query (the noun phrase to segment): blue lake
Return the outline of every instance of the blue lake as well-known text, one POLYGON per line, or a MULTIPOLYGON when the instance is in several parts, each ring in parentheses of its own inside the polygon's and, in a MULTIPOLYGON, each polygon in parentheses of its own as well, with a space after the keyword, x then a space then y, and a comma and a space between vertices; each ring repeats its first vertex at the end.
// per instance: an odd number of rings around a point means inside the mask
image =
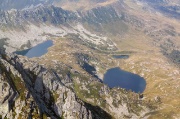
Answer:
POLYGON ((17 54, 27 56, 28 58, 39 57, 40 57, 48 52, 48 48, 52 46, 53 45, 53 41, 52 40, 48 40, 44 42, 35 46, 36 47, 33 47, 30 49, 25 50, 21 51, 14 52, 17 54))
POLYGON ((109 86, 110 88, 117 87, 123 88, 127 90, 130 90, 137 93, 141 93, 145 90, 146 86, 146 82, 144 78, 139 76, 140 75, 135 74, 125 71, 124 71, 119 68, 114 68, 110 69, 105 73, 103 82, 109 86))
POLYGON ((129 57, 129 55, 113 55, 113 58, 120 59, 128 59, 129 57))

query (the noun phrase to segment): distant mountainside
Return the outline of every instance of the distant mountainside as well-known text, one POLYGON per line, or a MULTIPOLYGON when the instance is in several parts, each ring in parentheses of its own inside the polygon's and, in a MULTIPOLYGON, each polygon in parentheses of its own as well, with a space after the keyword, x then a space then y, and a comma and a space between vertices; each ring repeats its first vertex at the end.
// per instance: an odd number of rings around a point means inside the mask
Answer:
POLYGON ((74 4, 85 3, 93 3, 95 4, 105 2, 109 0, 0 0, 0 9, 3 10, 18 9, 18 10, 34 6, 41 4, 44 5, 52 5, 61 6, 66 5, 70 3, 76 3, 74 4))
POLYGON ((155 4, 161 4, 159 3, 164 4, 179 4, 180 2, 180 0, 172 0, 174 1, 170 0, 138 0, 140 1, 144 1, 155 4))
POLYGON ((41 3, 44 4, 50 3, 50 0, 0 0, 0 9, 4 10, 17 9, 22 9, 26 7, 35 6, 41 3))
MULTIPOLYGON (((99 47, 103 48, 107 49, 105 48, 115 49, 115 48, 111 41, 108 39, 104 37, 100 36, 95 37, 95 36, 90 37, 91 33, 90 32, 86 33, 81 31, 82 24, 87 23, 93 25, 99 25, 102 23, 107 23, 113 21, 111 22, 118 20, 123 21, 123 15, 120 10, 118 12, 111 6, 94 8, 90 11, 83 12, 79 11, 76 12, 64 10, 61 8, 52 6, 45 6, 41 5, 32 8, 20 10, 18 10, 0 11, 0 23, 2 32, 1 37, 2 38, 6 38, 11 40, 7 40, 8 48, 9 46, 12 48, 19 49, 23 48, 26 43, 30 41, 31 43, 35 42, 39 42, 40 38, 28 39, 30 38, 27 39, 26 35, 31 35, 36 34, 36 37, 41 37, 41 40, 47 37, 49 33, 50 32, 55 36, 63 36, 67 34, 71 34, 73 33, 82 36, 82 38, 91 40, 91 43, 95 44, 99 44, 99 47), (19 29, 19 31, 25 34, 17 37, 17 33, 13 33, 9 34, 12 29, 19 29), (49 32, 45 31, 43 27, 47 28, 51 26, 52 27, 54 27, 49 32), (41 33, 38 34, 37 33, 33 33, 37 27, 37 30, 39 26, 42 29, 37 31, 41 33), (17 45, 12 42, 11 41, 12 38, 17 40, 17 45), (102 38, 101 45, 97 42, 95 41, 102 38), (60 30, 56 29, 59 27, 63 28, 60 30), (107 44, 110 43, 109 45, 107 44)), ((121 7, 121 3, 118 3, 119 7, 121 7)))
MULTIPOLYGON (((175 26, 169 25, 161 25, 157 22, 159 22, 161 18, 155 22, 150 18, 154 17, 145 18, 141 18, 141 14, 133 13, 133 9, 136 10, 136 8, 129 7, 127 1, 121 0, 100 0, 72 1, 60 1, 33 1, 23 2, 19 1, 23 5, 22 9, 0 10, 0 26, 1 24, 0 37, 2 39, 8 39, 3 42, 5 46, 8 51, 14 51, 14 50, 27 48, 27 44, 30 42, 32 46, 46 38, 51 34, 54 36, 62 36, 73 33, 81 36, 81 39, 87 39, 85 41, 91 41, 90 45, 94 45, 101 49, 109 49, 113 50, 117 49, 111 40, 112 36, 108 37, 111 33, 114 34, 119 34, 121 35, 127 32, 128 28, 132 27, 132 26, 142 30, 146 34, 150 35, 154 39, 156 44, 160 47, 163 53, 172 56, 171 52, 178 50, 178 45, 174 39, 178 39, 180 33, 178 29, 174 29, 175 26), (88 35, 80 30, 80 26, 87 30, 89 35, 92 31, 99 36, 97 38, 88 35), (159 24, 160 26, 158 32, 152 32, 153 27, 157 27, 159 24), (19 29, 21 35, 17 37, 18 30, 11 31, 13 29, 19 29), (116 26, 110 25, 107 26, 107 24, 119 22, 116 26), (17 44, 15 44, 10 40, 13 38, 17 40, 17 44), (37 6, 26 7, 26 3, 28 5, 33 4, 37 6), (51 31, 46 32, 48 27, 52 27, 51 31), (97 42, 98 38, 103 39, 101 43, 97 42), (62 27, 61 31, 58 31, 58 27, 62 27), (106 37, 102 38, 102 33, 106 37), (39 32, 37 35, 35 29, 39 32), (152 24, 150 28, 148 24, 152 24), (115 28, 118 26, 119 30, 115 28), (89 4, 83 4, 84 2, 89 4), (108 41, 104 40, 108 38, 108 41), (33 39, 30 37, 34 36, 33 39), (158 35, 163 34, 165 35, 158 35), (40 28, 40 30, 37 29, 40 28)), ((138 1, 134 1, 133 0, 134 4, 139 3, 141 4, 142 10, 144 10, 155 16, 161 13, 164 17, 168 17, 167 19, 180 19, 180 11, 179 0, 173 1, 173 2, 166 0, 140 0, 138 1)), ((13 5, 14 1, 1 1, 4 7, 8 5, 12 5, 13 5)), ((12 6, 8 8, 13 8, 12 6)))
POLYGON ((45 7, 42 5, 31 8, 22 10, 18 10, 2 11, 1 12, 0 24, 3 25, 3 24, 8 26, 9 27, 24 25, 28 22, 34 22, 34 24, 41 23, 45 23, 47 22, 53 24, 61 24, 65 22, 67 21, 65 20, 73 20, 73 17, 76 17, 74 13, 67 11, 63 10, 63 9, 52 6, 45 7))
POLYGON ((150 5, 155 9, 168 16, 173 17, 179 19, 180 19, 180 0, 139 0, 147 3, 150 5))
MULTIPOLYGON (((38 4, 47 5, 53 5, 66 8, 67 9, 75 10, 80 9, 88 9, 101 4, 102 6, 102 4, 107 5, 105 4, 111 3, 117 1, 119 1, 124 2, 121 0, 15 0, 0 0, 0 9, 2 10, 19 9, 17 10, 21 9, 38 5, 38 4), (72 7, 71 6, 71 5, 77 5, 72 7), (88 8, 83 8, 86 7, 88 8)), ((147 2, 148 4, 152 4, 158 6, 162 5, 175 6, 179 6, 180 2, 179 0, 147 0, 136 0, 139 1, 147 2)))

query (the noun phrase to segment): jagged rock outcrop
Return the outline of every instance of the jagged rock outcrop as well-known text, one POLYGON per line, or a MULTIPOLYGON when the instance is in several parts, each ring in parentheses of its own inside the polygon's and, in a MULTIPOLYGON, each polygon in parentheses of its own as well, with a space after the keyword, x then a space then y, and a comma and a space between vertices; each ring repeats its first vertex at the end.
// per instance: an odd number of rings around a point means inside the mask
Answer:
POLYGON ((5 54, 1 52, 0 57, 0 101, 1 105, 0 106, 0 114, 2 117, 13 118, 41 118, 47 116, 54 119, 61 118, 65 118, 72 119, 76 118, 89 119, 95 118, 99 119, 110 118, 112 117, 100 108, 92 106, 92 105, 84 102, 77 97, 73 90, 67 87, 61 82, 61 78, 54 72, 46 69, 36 63, 29 60, 25 58, 20 58, 16 55, 12 54, 5 54))
POLYGON ((43 23, 57 24, 61 24, 66 22, 69 21, 76 19, 76 17, 74 13, 64 10, 61 8, 56 7, 52 6, 36 6, 36 7, 28 9, 21 10, 17 10, 13 9, 8 11, 0 11, 0 25, 4 25, 10 27, 8 26, 15 27, 24 26, 29 22, 36 23, 34 24, 43 23))

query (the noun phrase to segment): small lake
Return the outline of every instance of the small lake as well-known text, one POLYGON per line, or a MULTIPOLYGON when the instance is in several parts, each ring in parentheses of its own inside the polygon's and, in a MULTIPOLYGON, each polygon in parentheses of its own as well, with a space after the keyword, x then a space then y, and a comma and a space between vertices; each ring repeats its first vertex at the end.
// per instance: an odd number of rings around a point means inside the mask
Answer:
POLYGON ((110 88, 117 87, 123 88, 127 90, 132 90, 132 91, 137 93, 141 93, 145 90, 146 86, 146 82, 144 78, 139 76, 140 75, 135 74, 125 71, 124 71, 119 68, 111 68, 113 69, 109 69, 104 76, 104 78, 103 82, 109 86, 110 88))
POLYGON ((48 40, 44 42, 37 45, 36 46, 26 50, 20 51, 15 52, 15 53, 21 55, 29 57, 27 58, 40 57, 48 52, 48 48, 52 46, 53 45, 53 41, 52 40, 48 40))
POLYGON ((118 59, 128 59, 129 57, 129 55, 114 55, 111 57, 118 59))

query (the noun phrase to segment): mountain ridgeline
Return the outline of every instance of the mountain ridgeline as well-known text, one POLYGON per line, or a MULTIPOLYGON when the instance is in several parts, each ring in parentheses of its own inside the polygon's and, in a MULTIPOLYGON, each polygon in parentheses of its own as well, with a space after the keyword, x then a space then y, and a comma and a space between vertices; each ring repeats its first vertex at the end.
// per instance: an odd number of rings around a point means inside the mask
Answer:
MULTIPOLYGON (((167 25, 169 26, 163 26, 167 28, 160 27, 159 31, 155 32, 151 32, 149 31, 153 28, 145 26, 149 23, 147 21, 142 19, 139 17, 134 15, 127 12, 128 7, 126 5, 123 1, 118 1, 114 3, 106 6, 101 6, 93 8, 89 10, 81 11, 82 10, 72 11, 65 10, 59 7, 56 7, 52 5, 42 5, 36 6, 32 8, 19 10, 14 10, 14 9, 6 11, 2 10, 0 12, 0 24, 2 27, 2 31, 8 32, 9 27, 10 28, 18 28, 21 30, 28 32, 29 28, 28 27, 32 25, 52 25, 58 27, 68 27, 64 29, 70 29, 77 30, 76 24, 80 24, 84 25, 91 30, 96 32, 98 34, 102 34, 102 32, 105 36, 108 34, 117 34, 115 35, 120 34, 121 35, 128 32, 128 28, 131 26, 135 27, 137 29, 141 30, 146 34, 147 34, 154 39, 155 43, 156 44, 161 47, 162 51, 164 54, 168 54, 167 49, 173 49, 177 50, 178 46, 176 46, 176 44, 173 39, 180 34, 176 31, 174 30, 173 26, 167 25), (156 34, 158 33, 165 34, 165 36, 169 36, 172 38, 169 38, 162 36, 156 34), (113 24, 117 24, 114 27, 113 24), (160 40, 163 39, 165 40, 160 40)), ((170 3, 167 1, 159 1, 157 5, 162 5, 170 3)), ((178 12, 172 14, 172 15, 176 15, 175 17, 179 17, 178 12)), ((153 5, 154 5, 152 1, 145 1, 153 5)), ((55 33, 57 34, 52 34, 55 36, 60 33, 55 33)), ((7 38, 9 37, 5 36, 1 38, 7 38)), ((31 43, 31 39, 28 39, 28 43, 30 41, 31 43)), ((44 31, 42 31, 43 33, 38 36, 43 35, 44 31)), ((166 11, 165 14, 169 14, 166 11)), ((22 44, 23 47, 26 44, 22 44)), ((69 31, 64 31, 66 32, 69 33, 69 31)), ((8 42, 10 42, 11 38, 8 42)), ((112 49, 116 49, 115 47, 112 49)), ((172 9, 171 12, 173 12, 172 9)))
POLYGON ((29 22, 31 22, 35 24, 42 23, 50 23, 55 25, 58 24, 62 24, 68 21, 70 21, 76 19, 76 18, 75 14, 64 10, 60 8, 57 8, 53 6, 46 7, 42 6, 39 6, 33 9, 24 10, 20 10, 2 11, 0 12, 0 16, 1 16, 0 20, 1 25, 5 25, 14 27, 17 26, 17 27, 23 25, 24 23, 24 25, 29 22))
POLYGON ((49 0, 15 0, 17 1, 11 0, 0 0, 0 9, 3 10, 18 9, 18 10, 22 9, 26 7, 35 6, 39 4, 44 4, 51 3, 51 1, 49 0))
POLYGON ((0 119, 5 118, 12 119, 17 118, 22 119, 27 118, 44 119, 48 118, 57 119, 112 119, 114 118, 119 119, 126 118, 139 119, 156 118, 161 119, 168 118, 179 117, 179 102, 180 94, 178 93, 180 89, 179 85, 180 47, 180 35, 179 12, 180 0, 81 0, 0 0, 0 50, 0 67, 0 119), (103 83, 103 74, 114 67, 119 67, 124 71, 131 72, 145 79, 146 87, 143 88, 142 94, 120 88, 121 87, 110 88, 103 83), (50 39, 54 45, 47 49, 47 53, 40 57, 34 57, 30 59, 24 56, 17 55, 11 52, 17 51, 21 52, 25 50, 28 51, 36 45, 50 39), (112 56, 128 56, 128 58, 115 58, 112 56))

